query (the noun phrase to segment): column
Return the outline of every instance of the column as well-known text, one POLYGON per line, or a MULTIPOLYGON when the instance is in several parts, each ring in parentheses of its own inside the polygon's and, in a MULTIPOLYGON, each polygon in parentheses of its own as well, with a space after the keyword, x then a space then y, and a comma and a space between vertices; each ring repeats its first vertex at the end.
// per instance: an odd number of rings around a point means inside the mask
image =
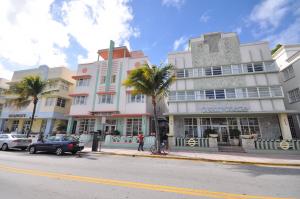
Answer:
POLYGON ((147 133, 147 129, 146 131, 147 127, 147 117, 146 116, 142 116, 142 132, 144 136, 148 135, 147 133))
POLYGON ((169 115, 169 127, 168 140, 169 148, 171 148, 175 146, 175 142, 174 131, 174 117, 173 115, 169 115))
POLYGON ((55 120, 53 119, 47 119, 46 130, 45 128, 44 136, 49 134, 53 132, 52 131, 54 124, 55 120))
POLYGON ((73 132, 70 131, 72 131, 72 127, 74 122, 74 119, 71 117, 69 117, 68 120, 67 130, 67 134, 69 135, 73 132))
POLYGON ((281 131, 283 139, 287 140, 291 140, 292 139, 292 135, 290 129, 289 123, 288 121, 287 114, 285 113, 281 113, 277 115, 279 120, 281 131))

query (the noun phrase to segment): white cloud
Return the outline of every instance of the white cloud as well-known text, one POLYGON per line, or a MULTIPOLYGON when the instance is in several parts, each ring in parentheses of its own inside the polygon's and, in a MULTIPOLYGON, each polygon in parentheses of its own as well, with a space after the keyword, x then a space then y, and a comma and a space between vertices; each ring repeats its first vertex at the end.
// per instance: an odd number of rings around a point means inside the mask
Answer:
POLYGON ((23 67, 40 64, 57 65, 62 65, 66 64, 66 55, 62 52, 61 48, 68 47, 69 43, 69 39, 66 30, 63 25, 54 20, 50 12, 50 6, 53 2, 53 0, 45 0, 41 1, 37 0, 32 0, 28 1, 24 0, 18 1, 2 0, 0 3, 0 22, 1 26, 0 37, 0 57, 16 64, 23 65, 23 67))
POLYGON ((186 45, 188 38, 184 36, 183 36, 179 38, 174 41, 173 46, 173 51, 175 51, 182 48, 185 50, 187 49, 187 43, 186 45))
POLYGON ((54 66, 67 65, 67 55, 65 50, 70 47, 70 35, 87 51, 87 56, 77 54, 78 60, 93 61, 97 60, 97 50, 103 48, 108 48, 110 40, 114 40, 116 46, 127 44, 130 49, 129 38, 139 36, 139 30, 131 26, 130 22, 134 19, 131 8, 128 4, 128 0, 111 0, 107 1, 101 0, 70 0, 53 5, 59 1, 49 0, 0 0, 0 21, 1 27, 0 36, 0 62, 2 69, 5 67, 6 72, 17 68, 20 69, 35 67, 41 64, 46 64, 52 67, 54 66), (1 60, 5 60, 5 63, 1 60))
POLYGON ((68 31, 77 41, 80 45, 88 51, 87 60, 95 61, 97 57, 96 50, 103 48, 109 48, 109 40, 114 40, 116 46, 121 45, 127 45, 130 49, 129 40, 130 37, 138 37, 140 33, 137 29, 130 26, 130 22, 133 18, 132 11, 128 5, 126 0, 108 1, 97 1, 83 0, 81 1, 70 1, 64 2, 62 9, 63 13, 62 17, 68 31))
POLYGON ((237 32, 235 33, 240 34, 242 33, 242 27, 238 27, 234 29, 233 32, 237 32))
POLYGON ((162 0, 162 5, 165 6, 170 7, 174 7, 178 9, 179 9, 184 5, 185 1, 186 0, 162 0))
POLYGON ((7 70, 0 62, 0 78, 4 78, 10 80, 12 78, 13 72, 9 70, 7 70))
POLYGON ((277 44, 291 44, 300 43, 300 17, 298 17, 295 21, 294 23, 290 24, 287 28, 280 32, 281 33, 271 35, 265 38, 265 40, 268 40, 272 46, 275 46, 277 44))
POLYGON ((250 22, 253 22, 259 24, 260 29, 264 31, 270 31, 278 27, 280 23, 289 10, 289 0, 265 0, 260 3, 253 8, 249 17, 250 22))
POLYGON ((210 17, 208 14, 209 11, 207 11, 203 13, 202 14, 200 17, 200 22, 207 23, 205 22, 209 22, 207 21, 211 18, 210 17))

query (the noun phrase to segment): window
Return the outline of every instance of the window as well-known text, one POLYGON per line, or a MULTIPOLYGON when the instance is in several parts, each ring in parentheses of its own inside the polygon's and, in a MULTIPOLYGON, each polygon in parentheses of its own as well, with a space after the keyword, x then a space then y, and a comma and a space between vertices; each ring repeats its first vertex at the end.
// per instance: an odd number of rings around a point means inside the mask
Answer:
POLYGON ((259 134, 260 130, 259 127, 259 123, 257 118, 241 118, 240 121, 241 128, 242 132, 242 134, 259 134))
POLYGON ((86 133, 93 132, 94 130, 95 123, 95 119, 82 119, 81 121, 80 119, 79 126, 79 133, 86 133))
POLYGON ((199 91, 195 91, 195 99, 197 100, 201 100, 205 99, 204 92, 205 91, 201 90, 199 91))
POLYGON ((271 95, 270 94, 269 87, 261 87, 257 89, 259 90, 259 96, 262 97, 270 97, 271 95))
POLYGON ((277 69, 275 62, 271 61, 273 62, 264 62, 265 64, 266 70, 269 71, 273 71, 277 69))
POLYGON ((134 94, 128 94, 128 103, 144 103, 144 95, 142 94, 132 95, 134 94))
POLYGON ((25 120, 24 124, 23 125, 23 132, 28 132, 29 128, 30 128, 31 120, 25 120))
POLYGON ((185 100, 185 92, 183 91, 178 91, 177 94, 177 100, 185 100))
POLYGON ((142 133, 142 119, 140 118, 128 118, 126 124, 126 135, 129 136, 136 136, 139 134, 137 133, 142 133))
POLYGON ((273 98, 274 97, 282 97, 283 95, 282 90, 280 86, 273 86, 275 87, 270 87, 271 93, 273 98))
POLYGON ((73 105, 81 105, 86 104, 87 98, 87 96, 75 96, 73 99, 73 105))
POLYGON ((101 76, 100 80, 100 84, 105 84, 106 78, 106 76, 101 76))
POLYGON ((247 64, 247 71, 248 73, 253 72, 254 72, 252 64, 247 64))
POLYGON ((242 69, 241 65, 232 65, 232 74, 238 74, 242 73, 242 69))
POLYGON ((52 106, 54 103, 54 99, 56 98, 46 98, 45 105, 46 106, 52 106))
POLYGON ((115 83, 116 81, 116 75, 112 75, 111 78, 111 83, 115 83))
POLYGON ((176 71, 176 76, 179 78, 184 78, 185 76, 185 75, 184 71, 185 73, 184 69, 181 69, 176 71))
POLYGON ((235 91, 235 89, 226 89, 226 98, 230 99, 235 98, 236 98, 235 91))
POLYGON ((295 77, 294 68, 293 70, 293 65, 291 65, 289 66, 281 72, 283 72, 283 75, 284 81, 288 81, 287 80, 292 78, 295 77))
POLYGON ((12 127, 11 131, 13 132, 18 130, 17 129, 19 124, 19 120, 13 120, 12 127))
POLYGON ((57 98, 56 106, 63 107, 65 107, 66 101, 66 99, 61 98, 57 98))
POLYGON ((113 104, 113 95, 111 94, 107 94, 103 95, 99 95, 98 98, 98 103, 101 104, 113 104))
POLYGON ((236 91, 236 97, 241 99, 242 98, 247 98, 247 95, 246 88, 237 88, 236 91))
POLYGON ((214 90, 206 90, 205 93, 206 99, 215 99, 214 90))
POLYGON ((205 68, 205 75, 207 76, 211 76, 212 74, 212 72, 211 67, 207 67, 209 68, 205 68))
POLYGON ((197 122, 197 118, 184 118, 184 127, 185 137, 198 137, 198 131, 197 122))
POLYGON ((89 79, 78 79, 76 83, 77 88, 78 87, 89 86, 89 79))
POLYGON ((297 89, 294 89, 290 91, 288 91, 289 104, 290 103, 292 103, 300 101, 300 92, 299 88, 295 88, 297 89))
POLYGON ((186 96, 187 98, 185 99, 190 100, 195 100, 195 95, 194 91, 186 91, 186 96))
POLYGON ((258 92, 257 88, 247 88, 248 93, 248 97, 250 98, 254 98, 258 97, 258 92))
POLYGON ((217 99, 225 99, 225 94, 223 89, 221 90, 215 90, 216 98, 217 99))
POLYGON ((255 63, 254 66, 254 70, 255 72, 259 72, 264 71, 263 63, 255 63))
POLYGON ((171 91, 169 95, 169 100, 171 101, 175 101, 176 99, 176 91, 171 91))
POLYGON ((185 77, 193 77, 194 76, 193 73, 193 69, 186 69, 185 72, 185 77))
POLYGON ((213 75, 222 75, 222 72, 221 67, 213 67, 213 75))
POLYGON ((225 75, 232 74, 231 67, 232 66, 224 66, 222 67, 223 71, 224 76, 225 75))

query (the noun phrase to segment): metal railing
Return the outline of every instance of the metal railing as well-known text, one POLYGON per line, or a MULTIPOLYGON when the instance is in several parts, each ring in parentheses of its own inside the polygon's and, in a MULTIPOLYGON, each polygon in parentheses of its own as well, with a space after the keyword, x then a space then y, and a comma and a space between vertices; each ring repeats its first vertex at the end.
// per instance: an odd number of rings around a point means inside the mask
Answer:
POLYGON ((280 143, 284 142, 281 140, 269 140, 259 139, 254 141, 255 149, 262 150, 283 150, 283 148, 285 148, 284 150, 300 150, 300 140, 285 140, 286 143, 283 143, 286 145, 284 146, 280 143), (289 144, 286 144, 287 143, 289 144))
POLYGON ((207 138, 184 138, 176 137, 175 140, 175 146, 178 147, 199 147, 208 148, 209 146, 209 139, 207 138))

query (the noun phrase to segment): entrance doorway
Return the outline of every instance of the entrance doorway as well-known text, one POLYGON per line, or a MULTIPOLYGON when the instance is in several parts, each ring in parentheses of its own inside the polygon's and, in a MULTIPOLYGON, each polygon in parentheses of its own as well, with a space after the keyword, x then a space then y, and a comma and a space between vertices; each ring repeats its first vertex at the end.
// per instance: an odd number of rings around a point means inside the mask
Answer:
POLYGON ((229 136, 228 127, 226 126, 213 126, 213 128, 218 134, 218 144, 223 145, 228 145, 229 143, 229 136))
POLYGON ((106 135, 109 134, 114 134, 117 129, 116 122, 116 120, 110 119, 106 119, 106 123, 105 125, 104 132, 106 135))

